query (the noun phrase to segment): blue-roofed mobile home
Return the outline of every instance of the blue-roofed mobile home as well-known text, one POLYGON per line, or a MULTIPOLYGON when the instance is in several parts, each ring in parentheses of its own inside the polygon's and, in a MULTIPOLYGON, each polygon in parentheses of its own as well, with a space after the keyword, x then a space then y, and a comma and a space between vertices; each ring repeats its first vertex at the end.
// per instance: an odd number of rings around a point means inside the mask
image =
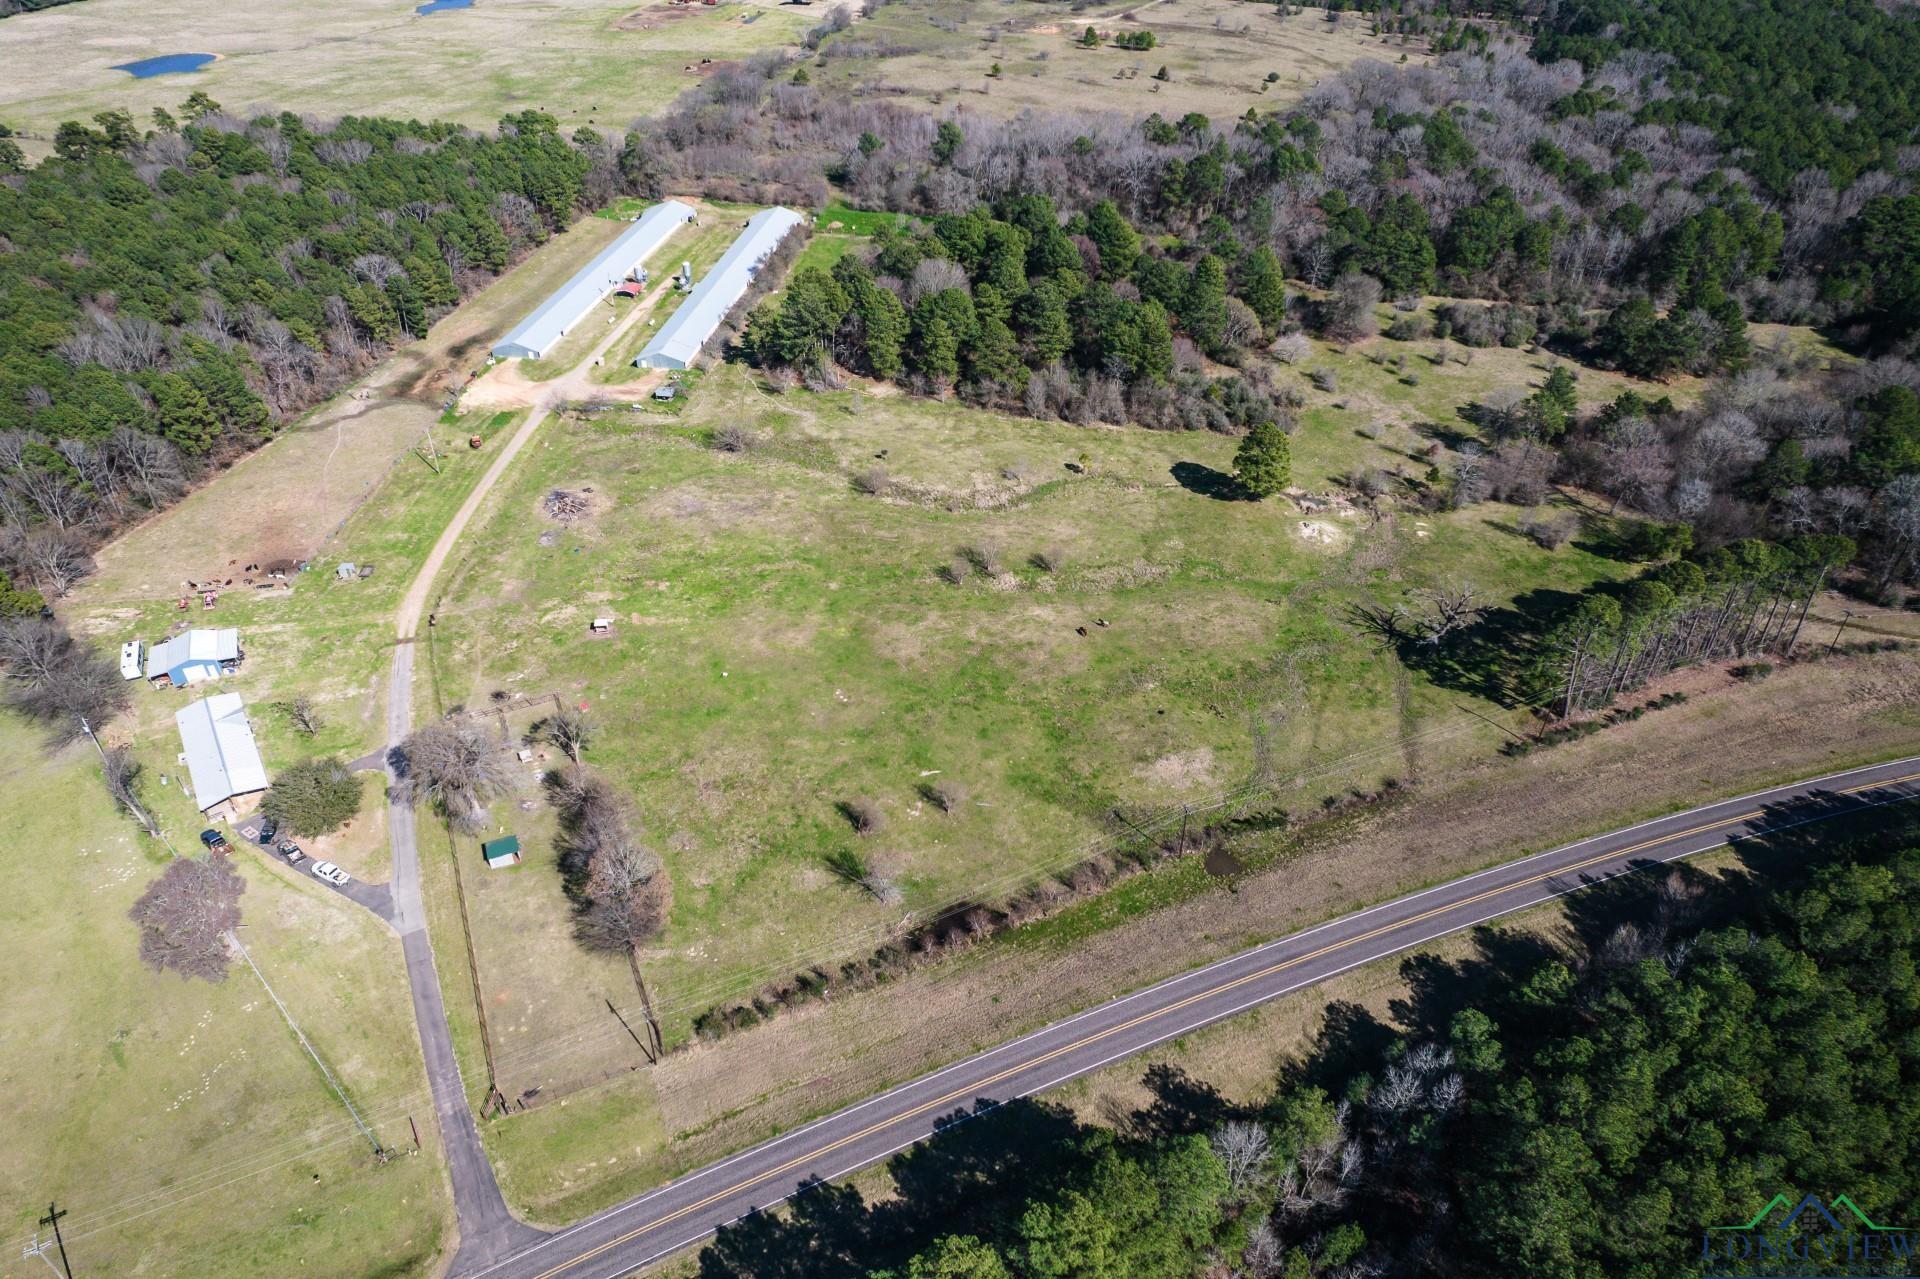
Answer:
POLYGON ((236 628, 188 630, 152 646, 146 653, 146 677, 157 687, 181 688, 221 676, 237 668, 243 658, 236 628))
POLYGON ((496 357, 542 358, 580 320, 605 298, 607 294, 629 279, 640 265, 664 244, 673 233, 695 217, 695 210, 682 202, 668 201, 654 205, 491 349, 496 357))
POLYGON ((773 207, 754 215, 732 245, 635 359, 636 367, 688 369, 731 310, 747 292, 759 268, 792 231, 805 220, 801 214, 783 207, 773 207))

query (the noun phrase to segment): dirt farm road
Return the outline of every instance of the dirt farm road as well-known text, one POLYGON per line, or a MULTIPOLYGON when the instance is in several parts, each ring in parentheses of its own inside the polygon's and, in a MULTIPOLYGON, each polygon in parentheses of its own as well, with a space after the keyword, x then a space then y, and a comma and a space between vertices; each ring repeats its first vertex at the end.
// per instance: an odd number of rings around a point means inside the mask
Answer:
MULTIPOLYGON (((389 800, 388 828, 392 859, 392 922, 401 939, 416 1021, 442 1143, 449 1166, 459 1239, 451 1271, 456 1274, 494 1262, 545 1238, 544 1233, 516 1220, 507 1209, 478 1134, 455 1053, 427 926, 419 872, 419 856, 412 808, 389 800)), ((398 746, 411 731, 414 642, 436 581, 455 545, 508 468, 552 414, 569 401, 596 398, 588 372, 633 325, 651 313, 667 286, 609 330, 571 371, 550 383, 536 384, 527 419, 512 433, 434 543, 404 595, 395 616, 395 645, 388 687, 386 742, 398 746)), ((651 390, 659 375, 630 382, 625 391, 634 397, 651 390)), ((395 758, 389 753, 386 765, 390 784, 399 779, 395 758)))
MULTIPOLYGON (((417 1025, 438 1125, 450 1172, 460 1243, 454 1268, 486 1264, 544 1236, 514 1219, 507 1209, 477 1132, 454 1051, 427 926, 422 895, 413 808, 389 799, 388 828, 392 857, 393 924, 401 939, 417 1025)), ((454 544, 508 466, 550 414, 543 408, 534 410, 509 440, 439 537, 403 599, 396 616, 396 639, 388 689, 387 742, 398 745, 411 732, 414 640, 429 591, 454 544)), ((392 756, 387 763, 390 784, 399 778, 392 756)))
POLYGON ((1920 755, 1795 783, 1685 811, 1506 863, 1284 937, 1071 1016, 870 1098, 681 1178, 481 1266, 456 1265, 454 1279, 613 1279, 699 1243, 727 1224, 785 1201, 811 1179, 832 1181, 933 1136, 942 1128, 1004 1102, 1040 1093, 1129 1056, 1358 967, 1623 875, 1708 851, 1735 840, 1920 797, 1920 755))

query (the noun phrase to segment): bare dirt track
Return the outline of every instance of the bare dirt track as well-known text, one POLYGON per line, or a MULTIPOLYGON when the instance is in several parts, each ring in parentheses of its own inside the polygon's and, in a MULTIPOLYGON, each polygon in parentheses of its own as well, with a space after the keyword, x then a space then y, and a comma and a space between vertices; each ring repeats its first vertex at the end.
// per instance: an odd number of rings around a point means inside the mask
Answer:
MULTIPOLYGON (((438 422, 441 406, 485 360, 489 344, 520 312, 570 274, 582 260, 617 235, 622 222, 588 216, 552 239, 433 327, 427 336, 392 353, 358 382, 287 427, 274 439, 211 478, 183 501, 119 535, 98 553, 99 572, 75 592, 81 607, 147 601, 181 591, 185 581, 238 579, 242 566, 309 559, 319 554, 329 538, 438 422)), ((533 402, 530 396, 515 400, 513 408, 533 402)))

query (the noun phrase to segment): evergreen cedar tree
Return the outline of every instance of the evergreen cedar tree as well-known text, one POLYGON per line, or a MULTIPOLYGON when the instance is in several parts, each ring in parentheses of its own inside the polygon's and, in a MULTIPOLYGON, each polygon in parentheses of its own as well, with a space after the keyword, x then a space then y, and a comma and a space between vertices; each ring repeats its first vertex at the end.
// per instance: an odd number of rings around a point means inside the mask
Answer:
POLYGON ((1270 421, 1258 424, 1242 439, 1235 453, 1235 479, 1242 490, 1252 499, 1264 499, 1279 494, 1291 483, 1290 440, 1277 424, 1270 421))
POLYGON ((307 760, 288 768, 275 777, 262 803, 263 812, 292 834, 312 838, 338 830, 360 810, 364 779, 350 771, 339 758, 330 757, 307 760))
POLYGON ((813 266, 797 271, 778 302, 763 304, 750 318, 742 344, 762 363, 808 367, 830 359, 878 377, 917 375, 939 383, 973 382, 1022 391, 1033 372, 1060 360, 1083 372, 1119 375, 1127 383, 1167 383, 1174 374, 1174 339, 1183 335, 1208 354, 1226 356, 1232 298, 1244 303, 1267 330, 1284 320, 1286 296, 1280 263, 1270 248, 1230 252, 1242 262, 1236 275, 1223 255, 1205 251, 1188 263, 1145 252, 1141 234, 1110 199, 1095 203, 1085 214, 1064 221, 1047 196, 1012 196, 993 207, 930 218, 922 229, 881 228, 871 264, 849 254, 827 271, 813 266), (880 276, 910 283, 929 261, 953 263, 965 284, 921 291, 911 283, 899 294, 877 282, 880 276))

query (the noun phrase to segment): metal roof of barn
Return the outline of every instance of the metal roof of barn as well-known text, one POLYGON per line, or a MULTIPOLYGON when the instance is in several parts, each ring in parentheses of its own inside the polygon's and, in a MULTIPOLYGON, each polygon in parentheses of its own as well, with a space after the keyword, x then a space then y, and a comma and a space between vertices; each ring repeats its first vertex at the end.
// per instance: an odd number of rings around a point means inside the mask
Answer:
POLYGON ((161 642, 148 651, 146 674, 151 679, 193 663, 214 663, 239 660, 238 628, 216 629, 192 629, 161 642))
POLYGON ((798 211, 776 206, 754 215, 736 240, 637 357, 635 364, 641 367, 687 368, 751 285, 760 266, 794 228, 805 220, 798 211))
POLYGON ((270 784, 239 694, 224 693, 197 701, 177 712, 175 718, 193 787, 195 803, 203 812, 229 798, 265 789, 270 784))
POLYGON ((695 217, 695 209, 679 201, 667 201, 654 205, 538 307, 493 348, 494 355, 542 357, 571 328, 680 227, 695 217))

